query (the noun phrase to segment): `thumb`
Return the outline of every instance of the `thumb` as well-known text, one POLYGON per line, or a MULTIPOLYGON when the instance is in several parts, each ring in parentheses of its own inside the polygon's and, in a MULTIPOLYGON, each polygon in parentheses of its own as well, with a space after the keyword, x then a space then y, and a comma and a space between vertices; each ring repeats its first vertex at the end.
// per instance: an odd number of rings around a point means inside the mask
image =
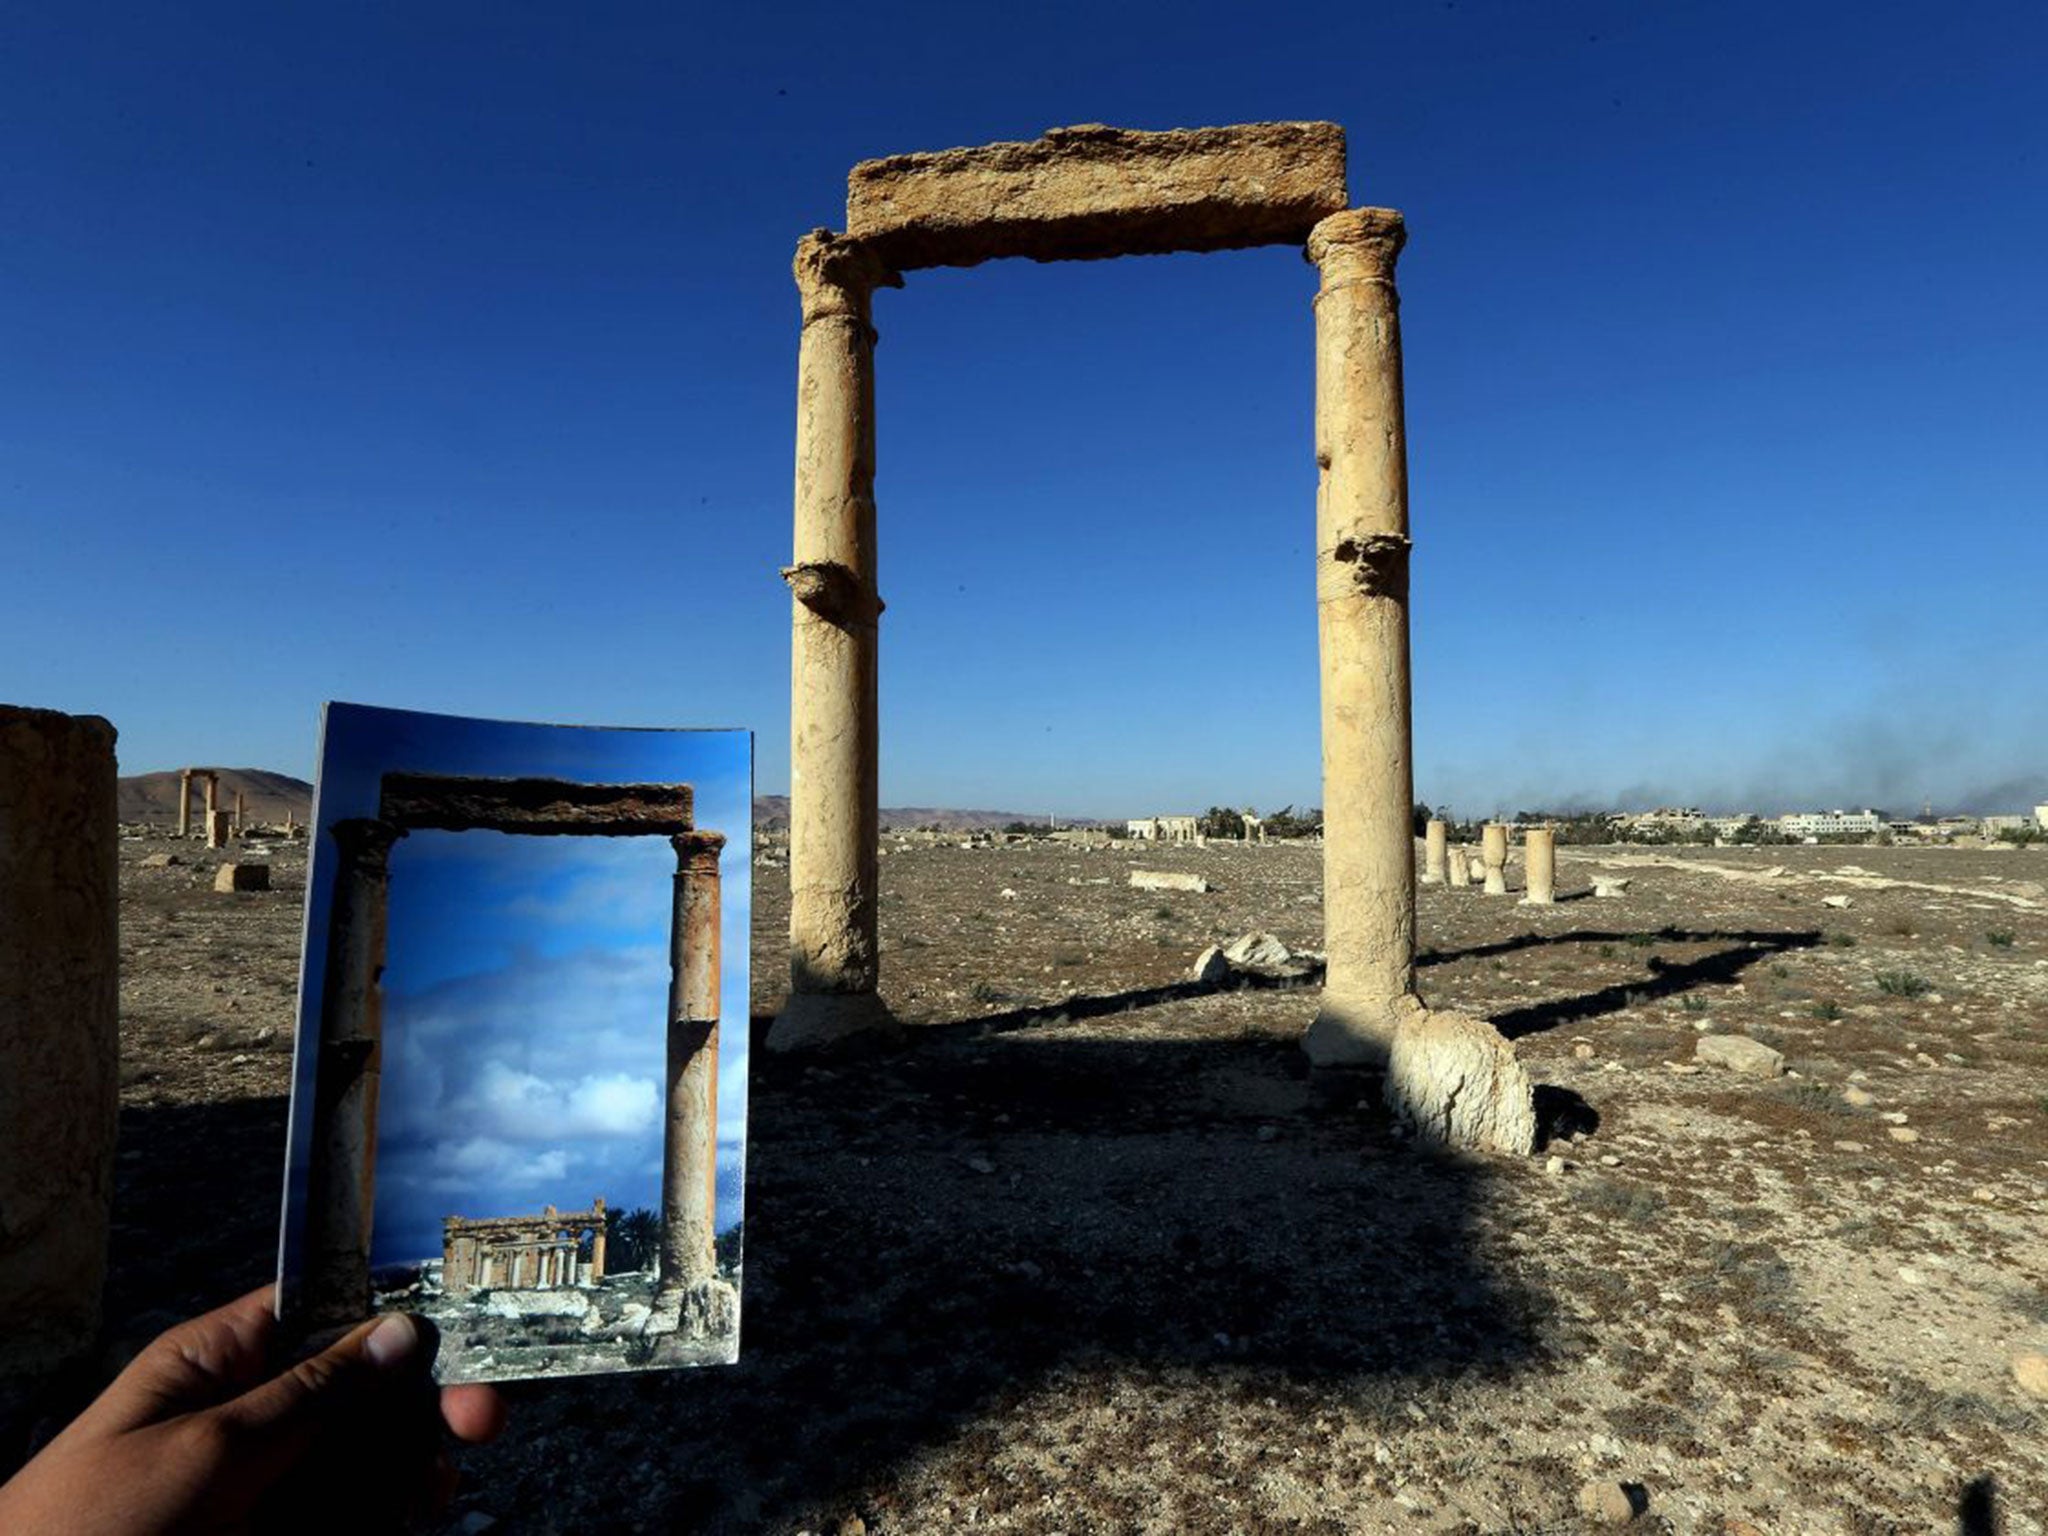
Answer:
POLYGON ((359 1326, 323 1350, 303 1360, 216 1410, 227 1427, 248 1437, 260 1451, 279 1450, 288 1457, 314 1435, 321 1425, 394 1383, 423 1375, 431 1356, 423 1328, 409 1315, 394 1313, 359 1326))

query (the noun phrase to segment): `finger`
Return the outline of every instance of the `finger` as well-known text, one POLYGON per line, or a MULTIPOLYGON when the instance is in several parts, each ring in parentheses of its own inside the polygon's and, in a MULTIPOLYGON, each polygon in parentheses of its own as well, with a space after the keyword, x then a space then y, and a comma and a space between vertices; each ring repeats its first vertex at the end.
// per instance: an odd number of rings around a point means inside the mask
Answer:
POLYGON ((480 1444, 496 1439, 505 1427, 507 1416, 506 1405, 501 1395, 489 1385, 472 1383, 449 1386, 442 1389, 440 1403, 442 1417, 450 1432, 467 1443, 480 1444))
POLYGON ((321 1352, 297 1363, 217 1410, 226 1426, 246 1437, 252 1457, 264 1461, 287 1462, 311 1440, 322 1425, 385 1388, 401 1388, 423 1380, 428 1359, 419 1325, 406 1314, 395 1313, 364 1323, 321 1352))
POLYGON ((274 1286, 265 1285, 215 1310, 170 1328, 144 1348, 89 1411, 102 1427, 118 1430, 227 1402, 265 1377, 275 1325, 274 1286))

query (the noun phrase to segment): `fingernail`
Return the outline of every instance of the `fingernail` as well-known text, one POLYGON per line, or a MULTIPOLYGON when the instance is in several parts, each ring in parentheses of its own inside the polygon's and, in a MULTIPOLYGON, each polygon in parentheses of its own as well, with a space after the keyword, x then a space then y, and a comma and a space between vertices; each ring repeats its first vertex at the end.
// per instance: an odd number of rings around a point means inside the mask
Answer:
POLYGON ((418 1330, 410 1316, 394 1313, 382 1318, 365 1340, 364 1353, 371 1364, 379 1370, 390 1370, 402 1365, 415 1350, 419 1337, 418 1330))

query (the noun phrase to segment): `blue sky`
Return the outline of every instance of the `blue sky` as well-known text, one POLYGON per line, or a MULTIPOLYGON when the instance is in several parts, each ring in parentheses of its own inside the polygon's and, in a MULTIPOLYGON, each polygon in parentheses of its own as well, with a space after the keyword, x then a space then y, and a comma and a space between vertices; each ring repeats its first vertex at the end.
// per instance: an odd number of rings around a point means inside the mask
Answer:
MULTIPOLYGON (((2036 5, 1435 3, 1410 5, 713 8, 412 5, 43 8, 14 17, 0 65, 0 348, 1 694, 115 719, 128 772, 207 762, 311 771, 315 704, 327 696, 515 718, 753 726, 764 791, 787 786, 788 594, 796 237, 842 218, 846 168, 868 156, 1017 137, 1084 120, 1148 127, 1326 117, 1349 129, 1353 200, 1402 207, 1412 234, 1402 266, 1412 480, 1417 792, 1469 814, 1524 805, 1671 799, 1768 811, 1803 802, 2012 806, 2048 797, 2048 638, 2038 597, 2048 421, 2048 116, 2038 109, 2048 14, 2036 5)), ((1284 250, 921 274, 878 299, 884 802, 1113 814, 1319 799, 1312 581, 1311 269, 1284 250)))
MULTIPOLYGON (((373 1260, 400 1263, 440 1253, 441 1218, 585 1208, 598 1195, 612 1207, 659 1209, 668 953, 675 855, 666 838, 541 837, 416 831, 392 853, 373 1260)), ((339 818, 372 813, 384 771, 553 776, 588 782, 688 782, 695 788, 696 825, 733 837, 721 864, 720 1231, 740 1220, 743 1185, 750 899, 748 742, 743 732, 582 730, 467 720, 341 705, 328 712, 316 848, 329 851, 328 830, 339 818)), ((301 1015, 317 1020, 334 865, 323 859, 310 904, 301 1015)), ((307 1123, 294 1123, 293 1188, 303 1175, 307 1123)), ((309 1052, 297 1060, 302 1099, 309 1052)))

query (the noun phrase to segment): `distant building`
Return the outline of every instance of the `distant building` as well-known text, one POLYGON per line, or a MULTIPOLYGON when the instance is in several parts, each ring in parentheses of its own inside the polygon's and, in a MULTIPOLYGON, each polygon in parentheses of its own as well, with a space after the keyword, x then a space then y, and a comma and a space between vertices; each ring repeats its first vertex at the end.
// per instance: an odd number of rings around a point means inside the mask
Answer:
POLYGON ((1979 824, 1980 834, 1985 837, 1994 837, 2003 832, 2026 830, 2036 825, 2035 817, 2027 815, 1994 815, 1981 818, 1979 824))
POLYGON ((1661 831, 1674 830, 1687 833, 1695 833, 1707 826, 1708 820, 1698 808, 1674 808, 1664 807, 1645 812, 1625 813, 1617 818, 1618 824, 1625 829, 1641 834, 1653 834, 1661 831))
POLYGON ((1787 835, 1799 838, 1844 835, 1874 835, 1886 830, 1886 820, 1878 811, 1867 809, 1853 812, 1838 810, 1812 812, 1786 813, 1777 818, 1779 830, 1787 835))
POLYGON ((1731 838, 1752 822, 1762 820, 1752 813, 1742 813, 1737 815, 1706 818, 1718 838, 1731 838))
POLYGON ((2044 831, 2048 831, 2048 803, 2034 806, 2033 813, 2037 826, 2044 831))
POLYGON ((1138 840, 1177 842, 1191 842, 1196 839, 1198 818, 1191 816, 1164 816, 1128 820, 1128 837, 1138 840))

